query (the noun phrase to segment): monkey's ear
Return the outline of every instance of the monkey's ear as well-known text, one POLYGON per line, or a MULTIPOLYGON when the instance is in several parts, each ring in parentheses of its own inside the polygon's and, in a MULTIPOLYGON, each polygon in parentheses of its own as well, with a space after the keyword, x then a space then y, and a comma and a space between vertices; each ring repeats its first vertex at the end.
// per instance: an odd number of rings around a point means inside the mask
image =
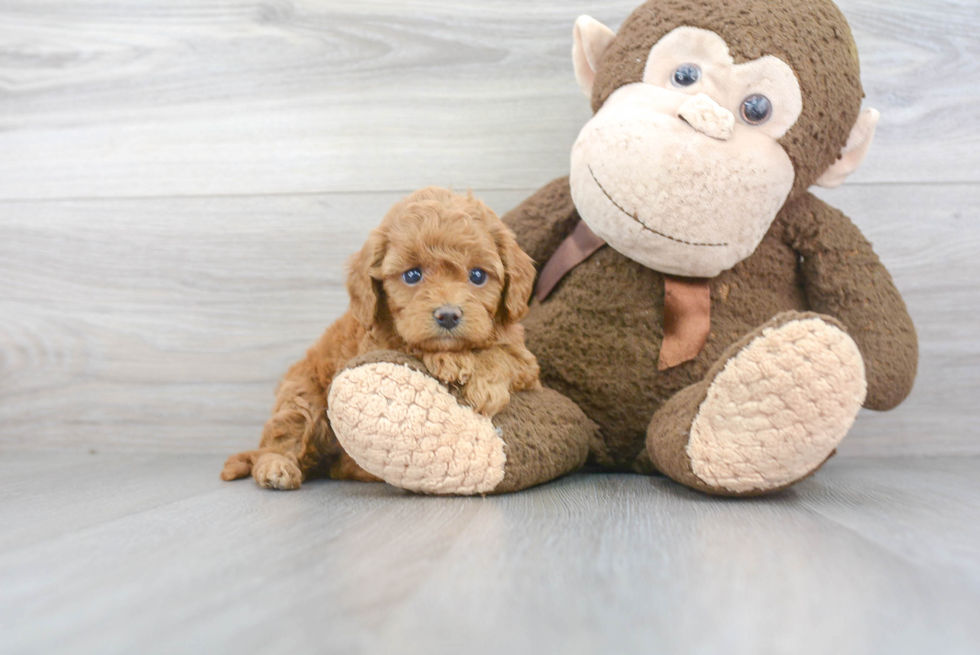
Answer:
POLYGON ((815 183, 819 186, 827 188, 835 188, 839 186, 852 174, 857 170, 865 158, 871 146, 880 114, 876 109, 868 109, 861 113, 852 130, 846 145, 842 150, 841 157, 828 168, 815 183))
POLYGON ((605 25, 584 14, 577 19, 574 26, 573 35, 574 42, 572 51, 575 75, 580 87, 587 98, 591 98, 593 86, 597 69, 604 53, 616 34, 605 25))
POLYGON ((387 238, 380 228, 371 232, 363 248, 349 260, 347 286, 350 298, 350 310, 356 320, 366 329, 370 329, 376 321, 382 286, 379 272, 387 249, 387 238))

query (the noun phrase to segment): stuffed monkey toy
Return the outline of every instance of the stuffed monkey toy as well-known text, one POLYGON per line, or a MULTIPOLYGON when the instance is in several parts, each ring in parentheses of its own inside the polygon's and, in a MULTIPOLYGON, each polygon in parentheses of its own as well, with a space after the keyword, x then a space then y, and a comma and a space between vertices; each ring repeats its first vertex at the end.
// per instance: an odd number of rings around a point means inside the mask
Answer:
POLYGON ((836 450, 862 406, 879 411, 897 406, 911 391, 917 365, 917 337, 902 298, 869 243, 849 219, 808 192, 810 186, 836 187, 860 166, 871 143, 879 113, 860 109, 863 96, 856 46, 844 17, 830 0, 650 0, 634 11, 616 34, 590 17, 580 17, 574 27, 573 59, 576 78, 595 112, 573 145, 570 175, 548 184, 503 218, 538 267, 537 286, 525 324, 528 346, 538 357, 544 389, 513 394, 510 406, 491 421, 458 402, 415 361, 380 351, 353 361, 334 381, 328 400, 330 423, 344 449, 367 471, 397 486, 429 494, 484 494, 517 491, 588 465, 663 476, 708 494, 742 496, 774 492, 813 474, 836 450))

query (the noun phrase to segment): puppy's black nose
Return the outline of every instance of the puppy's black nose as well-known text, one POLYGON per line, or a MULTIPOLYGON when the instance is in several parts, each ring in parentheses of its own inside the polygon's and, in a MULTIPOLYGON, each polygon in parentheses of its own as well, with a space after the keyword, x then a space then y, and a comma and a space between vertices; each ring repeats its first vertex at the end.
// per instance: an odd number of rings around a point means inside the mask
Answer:
POLYGON ((447 305, 437 308, 433 313, 436 323, 441 327, 447 330, 455 328, 460 322, 462 315, 462 311, 459 307, 447 305))

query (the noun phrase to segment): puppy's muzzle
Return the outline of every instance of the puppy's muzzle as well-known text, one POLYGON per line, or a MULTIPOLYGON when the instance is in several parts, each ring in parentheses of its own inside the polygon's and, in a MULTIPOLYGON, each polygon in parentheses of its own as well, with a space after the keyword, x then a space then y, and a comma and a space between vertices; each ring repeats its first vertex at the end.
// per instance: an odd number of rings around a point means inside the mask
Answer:
POLYGON ((463 313, 461 309, 457 306, 446 305, 436 309, 433 313, 435 321, 440 327, 446 330, 451 330, 455 328, 461 320, 463 313))

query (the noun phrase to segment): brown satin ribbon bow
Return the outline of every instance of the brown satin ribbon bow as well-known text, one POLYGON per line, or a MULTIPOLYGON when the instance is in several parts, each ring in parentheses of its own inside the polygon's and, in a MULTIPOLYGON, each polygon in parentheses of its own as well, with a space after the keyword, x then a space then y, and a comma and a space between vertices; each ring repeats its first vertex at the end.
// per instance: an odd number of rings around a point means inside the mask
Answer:
MULTIPOLYGON (((664 275, 664 336, 658 361, 658 370, 665 370, 694 359, 706 344, 710 329, 710 280, 706 278, 689 278, 664 275)), ((561 279, 570 271, 606 244, 581 219, 574 230, 562 243, 542 269, 535 288, 535 295, 539 302, 547 298, 561 279)))

